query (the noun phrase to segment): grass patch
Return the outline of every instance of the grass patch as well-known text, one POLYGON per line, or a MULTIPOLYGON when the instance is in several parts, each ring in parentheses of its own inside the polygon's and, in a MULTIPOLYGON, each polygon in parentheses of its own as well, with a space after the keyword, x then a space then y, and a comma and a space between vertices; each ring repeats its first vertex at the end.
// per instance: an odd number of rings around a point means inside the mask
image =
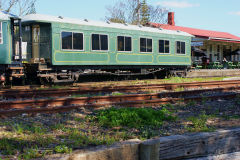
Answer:
POLYGON ((197 117, 193 117, 193 116, 188 118, 188 119, 191 123, 191 125, 186 127, 187 130, 191 132, 209 132, 214 131, 214 128, 208 127, 207 125, 207 121, 209 117, 209 116, 205 114, 202 114, 197 117))
POLYGON ((37 134, 43 134, 47 132, 46 128, 44 128, 42 124, 32 123, 34 124, 28 125, 20 123, 16 123, 18 124, 14 124, 11 126, 13 131, 17 133, 18 134, 23 134, 27 132, 29 132, 37 134))
POLYGON ((65 139, 70 142, 72 142, 68 145, 73 147, 76 146, 84 146, 93 145, 93 146, 106 144, 108 145, 113 144, 116 140, 114 136, 111 137, 109 134, 93 133, 91 131, 87 132, 83 132, 79 130, 75 129, 70 129, 66 134, 66 135, 59 137, 65 139))
MULTIPOLYGON (((136 137, 142 139, 147 139, 159 135, 160 131, 159 132, 159 127, 161 127, 165 121, 172 122, 176 120, 177 118, 172 114, 174 113, 170 111, 167 109, 171 109, 175 108, 171 105, 162 105, 161 109, 145 108, 117 108, 113 107, 108 109, 98 111, 95 116, 90 116, 88 119, 93 122, 103 127, 105 127, 109 129, 113 129, 118 128, 117 130, 124 130, 128 131, 131 130, 135 132, 130 132, 128 133, 129 137, 134 138, 136 137)), ((123 132, 123 137, 121 138, 126 137, 123 132)))
POLYGON ((95 120, 96 121, 101 125, 107 127, 117 127, 122 126, 138 128, 145 126, 153 126, 151 127, 157 126, 161 126, 163 122, 164 121, 168 121, 175 120, 175 118, 170 111, 165 108, 163 108, 160 110, 155 110, 151 108, 114 108, 114 107, 109 109, 98 111, 95 120))
POLYGON ((114 96, 117 96, 126 95, 126 93, 117 92, 114 92, 110 95, 114 96))
POLYGON ((185 88, 183 87, 178 87, 180 88, 176 88, 174 91, 176 92, 180 92, 185 90, 185 88))
POLYGON ((225 78, 230 78, 228 77, 215 77, 199 78, 187 78, 175 77, 171 77, 167 79, 162 80, 164 81, 162 82, 169 83, 177 83, 192 82, 198 82, 213 81, 221 81, 225 78))
POLYGON ((65 145, 59 145, 55 147, 54 151, 57 153, 71 153, 72 151, 72 149, 65 145))

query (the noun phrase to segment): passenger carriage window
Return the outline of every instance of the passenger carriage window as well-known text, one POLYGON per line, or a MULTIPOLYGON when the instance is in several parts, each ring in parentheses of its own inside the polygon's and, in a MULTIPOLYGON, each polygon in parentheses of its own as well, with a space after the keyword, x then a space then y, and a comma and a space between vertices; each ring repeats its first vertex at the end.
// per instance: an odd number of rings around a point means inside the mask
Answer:
POLYGON ((92 35, 92 50, 96 50, 107 51, 108 49, 108 37, 107 35, 93 34, 92 35))
POLYGON ((82 33, 66 32, 62 32, 62 49, 73 50, 83 50, 83 35, 82 33))
POLYGON ((170 53, 170 48, 169 44, 170 44, 169 40, 159 40, 159 53, 170 53))
POLYGON ((147 39, 147 52, 152 52, 152 39, 147 39))
POLYGON ((152 39, 142 38, 140 38, 140 52, 152 52, 152 39))
POLYGON ((73 49, 76 50, 83 50, 83 34, 81 33, 73 33, 73 49))
POLYGON ((176 53, 179 54, 185 54, 185 42, 177 41, 176 44, 176 53))
POLYGON ((132 51, 132 38, 130 37, 125 37, 125 51, 132 51))
POLYGON ((2 22, 0 22, 0 44, 4 43, 3 42, 3 38, 2 29, 2 22))
POLYGON ((118 43, 118 51, 132 51, 132 38, 130 37, 123 36, 119 36, 117 37, 118 43))
POLYGON ((100 50, 100 40, 98 39, 100 39, 99 35, 93 34, 92 37, 92 50, 100 50))
POLYGON ((101 46, 100 44, 101 47, 100 50, 108 50, 108 39, 107 35, 100 35, 101 42, 101 46))

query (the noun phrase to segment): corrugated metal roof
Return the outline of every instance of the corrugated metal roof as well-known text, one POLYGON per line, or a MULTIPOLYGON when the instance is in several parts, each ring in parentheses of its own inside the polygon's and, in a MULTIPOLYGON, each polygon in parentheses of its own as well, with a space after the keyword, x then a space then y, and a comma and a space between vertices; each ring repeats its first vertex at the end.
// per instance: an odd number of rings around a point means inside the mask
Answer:
POLYGON ((62 17, 61 16, 57 17, 58 16, 53 16, 38 14, 32 14, 22 17, 22 20, 23 22, 34 21, 53 22, 66 23, 82 25, 95 26, 102 27, 115 28, 120 29, 133 30, 150 32, 167 34, 180 35, 184 36, 188 36, 193 37, 192 35, 185 32, 181 32, 169 30, 164 29, 162 30, 156 28, 139 26, 135 25, 124 24, 116 23, 108 23, 96 21, 86 20, 75 19, 62 17))
POLYGON ((229 33, 225 32, 214 31, 208 30, 198 29, 187 27, 176 26, 165 24, 154 23, 150 23, 150 25, 156 27, 171 30, 179 30, 185 32, 186 32, 193 35, 197 37, 204 37, 212 39, 224 39, 230 41, 240 41, 240 37, 238 37, 229 33))

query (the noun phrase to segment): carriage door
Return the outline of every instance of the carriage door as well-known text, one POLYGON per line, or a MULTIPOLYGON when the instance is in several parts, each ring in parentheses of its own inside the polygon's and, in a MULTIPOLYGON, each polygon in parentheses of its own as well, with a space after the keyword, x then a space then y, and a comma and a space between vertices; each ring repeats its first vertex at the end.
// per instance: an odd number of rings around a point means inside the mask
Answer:
POLYGON ((40 42, 40 27, 39 25, 35 25, 33 26, 32 27, 32 57, 34 61, 37 60, 39 60, 40 42))

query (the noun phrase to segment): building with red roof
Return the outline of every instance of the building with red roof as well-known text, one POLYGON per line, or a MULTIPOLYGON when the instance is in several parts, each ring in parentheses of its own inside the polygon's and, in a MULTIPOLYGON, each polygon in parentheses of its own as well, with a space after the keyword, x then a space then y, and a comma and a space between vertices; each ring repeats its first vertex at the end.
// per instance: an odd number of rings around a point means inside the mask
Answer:
MULTIPOLYGON (((209 30, 199 29, 187 27, 177 26, 175 25, 174 16, 174 12, 169 12, 168 15, 168 24, 150 23, 149 24, 150 26, 164 29, 173 30, 177 30, 181 31, 186 32, 195 36, 192 40, 192 46, 197 47, 202 50, 203 50, 207 53, 207 57, 208 57, 210 61, 222 61, 224 57, 231 61, 240 61, 240 55, 231 55, 231 52, 240 49, 240 37, 231 34, 226 32, 213 31, 209 30)), ((195 57, 194 60, 198 60, 200 59, 195 57)))

